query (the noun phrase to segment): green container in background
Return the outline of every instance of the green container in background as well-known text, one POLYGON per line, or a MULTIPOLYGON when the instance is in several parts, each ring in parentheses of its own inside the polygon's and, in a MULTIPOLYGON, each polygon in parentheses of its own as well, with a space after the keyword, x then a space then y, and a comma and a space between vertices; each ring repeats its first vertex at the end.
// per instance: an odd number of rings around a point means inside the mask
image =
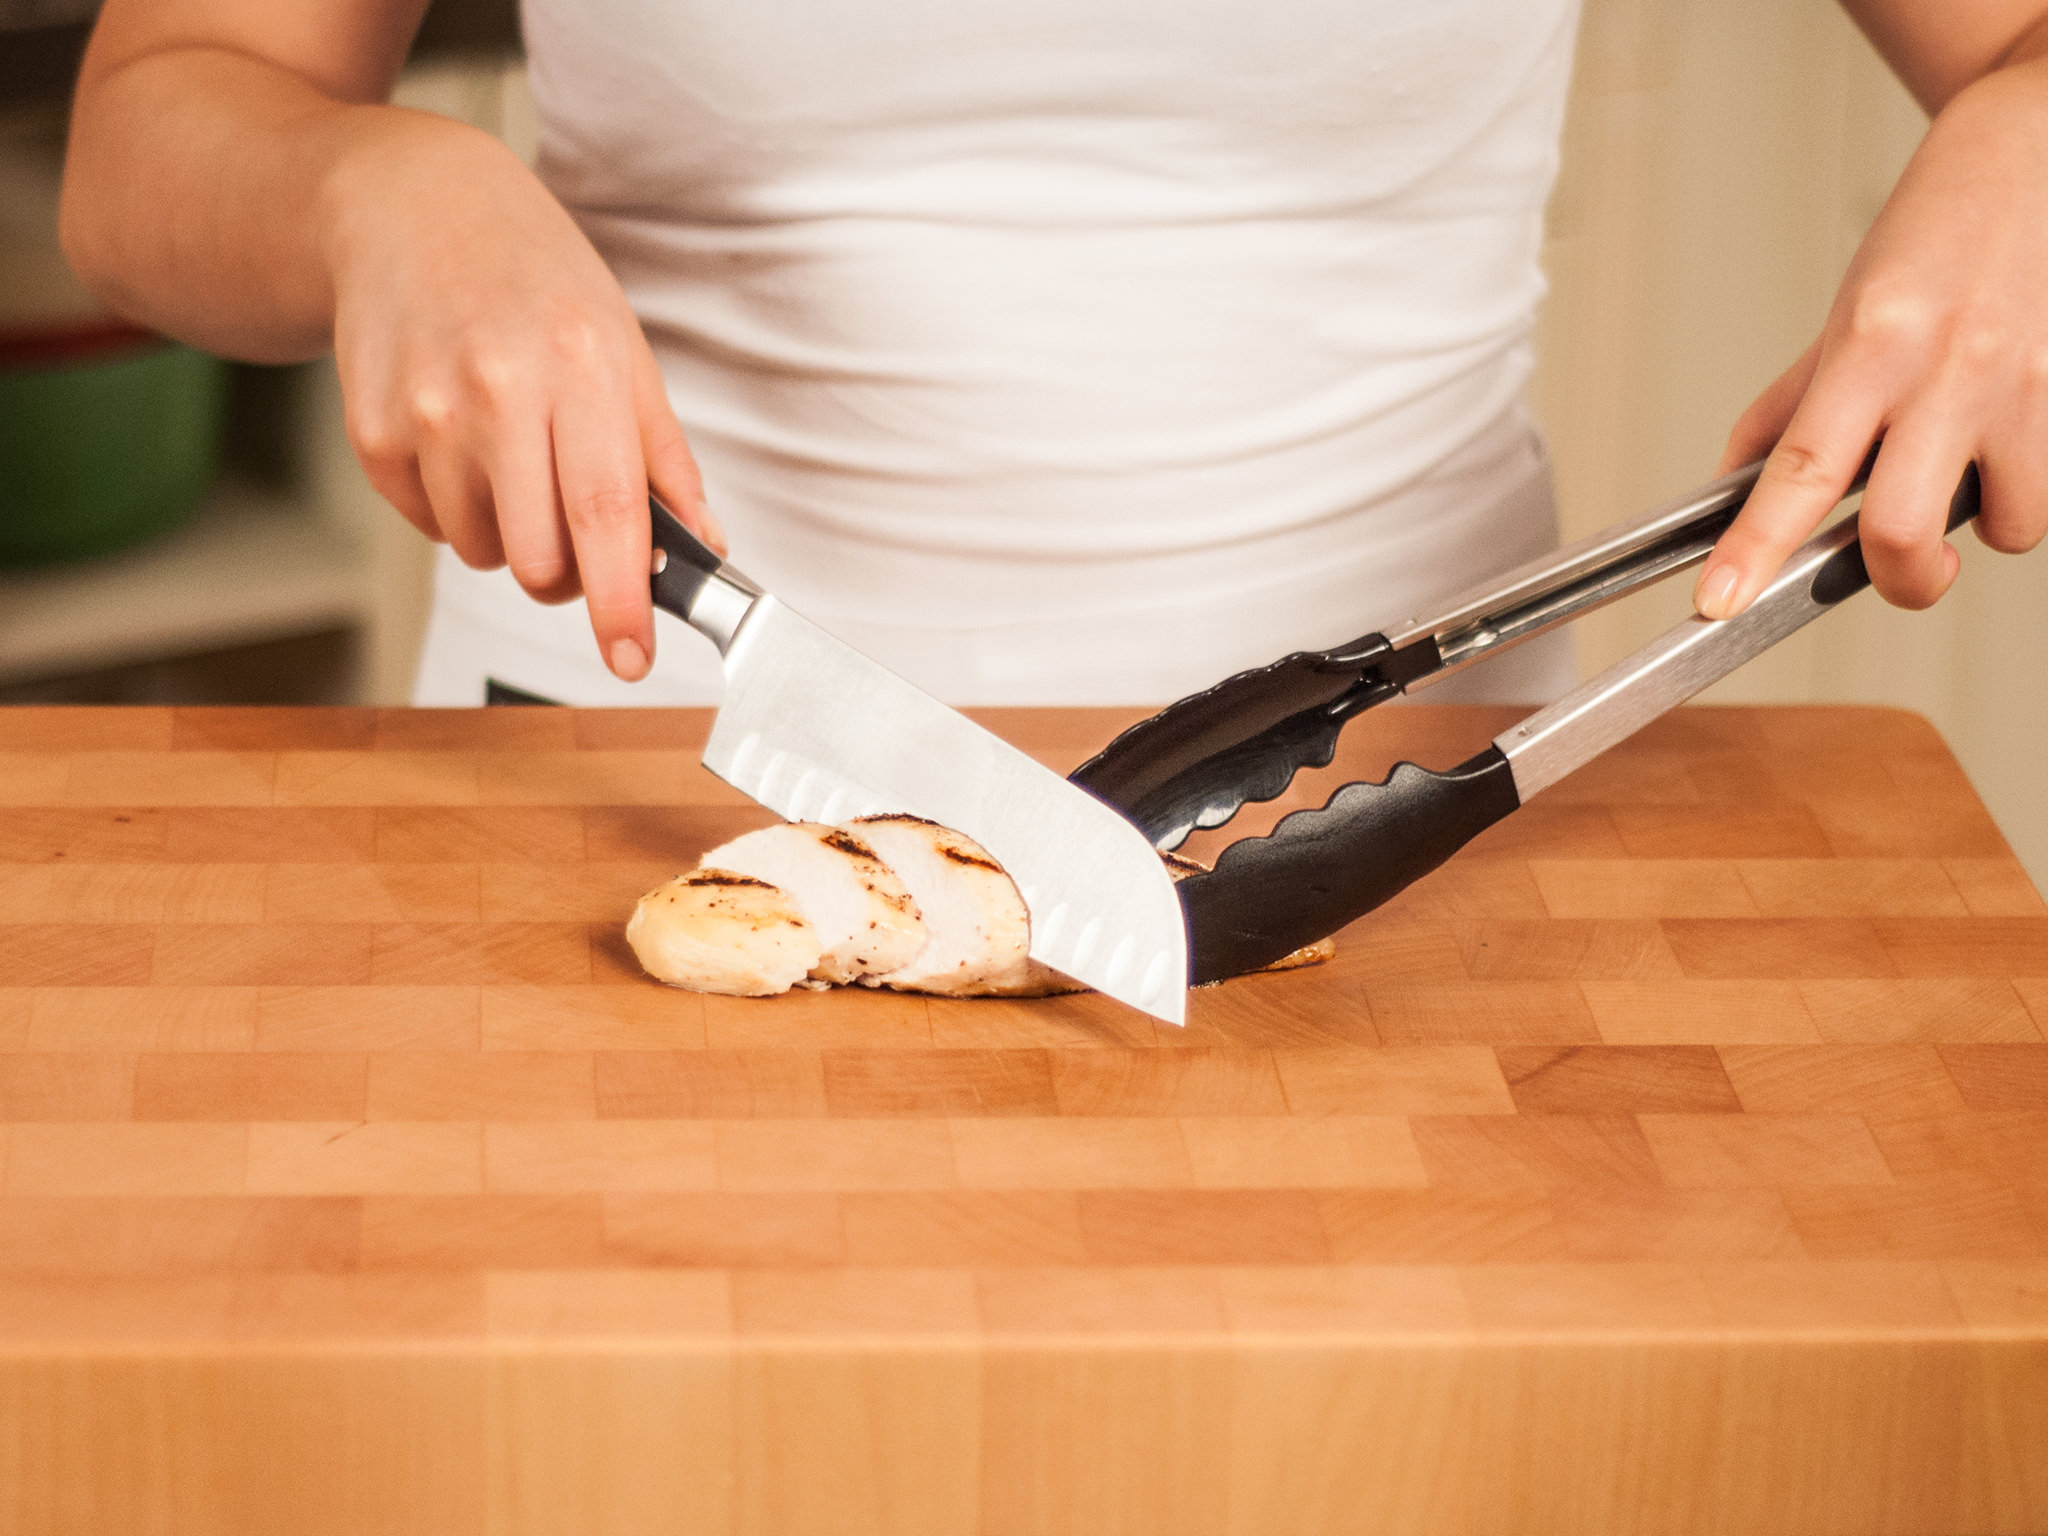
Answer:
POLYGON ((218 455, 226 376, 221 360, 180 345, 153 341, 108 352, 0 366, 0 565, 36 565, 100 555, 166 532, 192 514, 213 477, 218 455))

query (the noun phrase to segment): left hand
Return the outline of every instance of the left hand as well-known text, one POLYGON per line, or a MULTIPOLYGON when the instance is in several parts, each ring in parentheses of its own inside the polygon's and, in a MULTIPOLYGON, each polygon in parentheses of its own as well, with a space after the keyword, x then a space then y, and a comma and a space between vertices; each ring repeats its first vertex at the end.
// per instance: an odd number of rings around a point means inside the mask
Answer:
POLYGON ((2036 59, 1992 72, 1959 92, 1940 112, 1852 262, 1821 335, 1743 414, 1730 436, 1721 472, 1770 454, 1757 486, 1701 572, 1693 600, 1702 616, 1727 619, 1748 606, 1843 497, 1873 442, 1884 440, 1861 505, 1860 538, 1872 583, 1889 602, 1914 610, 1934 604, 1956 576, 1960 557, 1943 539, 1949 501, 1969 462, 1978 464, 1984 489, 1976 535, 1994 550, 2023 553, 2048 534, 2048 60, 2036 59))

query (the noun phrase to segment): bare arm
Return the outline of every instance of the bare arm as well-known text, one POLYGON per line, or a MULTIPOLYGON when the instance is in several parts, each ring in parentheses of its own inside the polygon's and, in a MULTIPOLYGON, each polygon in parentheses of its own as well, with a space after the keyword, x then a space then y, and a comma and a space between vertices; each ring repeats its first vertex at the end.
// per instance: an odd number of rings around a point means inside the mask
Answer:
POLYGON ((279 6, 262 0, 175 0, 151 4, 112 0, 96 29, 79 80, 65 189, 62 227, 68 257, 84 279, 124 313, 214 350, 259 361, 297 360, 325 353, 332 345, 334 292, 323 241, 323 196, 372 142, 397 137, 436 143, 470 132, 454 123, 383 107, 426 0, 321 0, 279 6))
POLYGON ((336 351, 352 443, 377 489, 410 520, 481 569, 510 564, 521 585, 545 602, 585 595, 601 652, 621 677, 643 676, 653 653, 646 498, 649 486, 702 534, 721 544, 651 353, 614 279, 562 208, 504 146, 463 124, 383 104, 426 0, 108 0, 85 60, 76 103, 63 213, 64 247, 82 277, 120 311, 216 352, 278 362, 336 351))
POLYGON ((1745 411, 1729 438, 1724 468, 1770 454, 1756 491, 1701 573, 1694 600, 1701 613, 1719 619, 1745 608, 1841 497, 1873 442, 1883 440, 1863 503, 1860 533, 1874 586, 1892 602, 1917 609, 1939 599, 1960 564, 1942 534, 1949 497, 1969 462, 1980 466, 1985 500, 1974 530, 1988 546, 2013 553, 2034 547, 2048 531, 2048 111, 2048 6, 2033 0, 1844 0, 1845 7, 1933 118, 1929 131, 1850 266, 1823 330, 1800 359, 1745 411))
POLYGON ((1931 117, 1968 85, 2014 63, 2040 56, 2048 23, 2048 10, 2036 0, 1938 0, 1842 0, 1843 8, 1931 117))

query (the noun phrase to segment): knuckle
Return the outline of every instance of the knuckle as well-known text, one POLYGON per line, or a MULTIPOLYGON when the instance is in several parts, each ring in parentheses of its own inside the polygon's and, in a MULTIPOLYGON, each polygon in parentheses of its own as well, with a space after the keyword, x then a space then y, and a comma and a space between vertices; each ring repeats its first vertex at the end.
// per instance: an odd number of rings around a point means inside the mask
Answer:
POLYGON ((462 364, 465 387, 479 400, 492 407, 503 407, 523 393, 527 372, 515 359, 496 349, 479 349, 466 354, 462 364))
POLYGON ((555 317, 549 328, 549 343, 557 355, 573 363, 584 364, 594 363, 605 353, 604 329, 586 314, 573 312, 555 317))
POLYGON ((2023 385, 2030 392, 2048 391, 2048 345, 2037 345, 2027 349, 2020 363, 2023 385))
POLYGON ((367 467, 374 469, 395 463, 407 454, 407 441, 390 417, 380 410, 360 406, 345 413, 344 429, 352 448, 367 467))
POLYGON ((1822 490, 1831 488, 1838 476, 1832 458, 1816 446, 1793 440, 1784 440, 1777 445, 1770 457, 1770 465, 1777 479, 1794 488, 1804 490, 1822 490))
POLYGON ((568 563, 557 556, 535 557, 529 556, 512 562, 511 567, 515 580, 528 595, 542 602, 556 601, 570 594, 563 589, 573 587, 574 573, 568 563))
POLYGON ((645 435, 648 455, 669 464, 686 466, 694 472, 694 460, 682 428, 672 420, 658 420, 647 428, 645 435))
POLYGON ((581 533, 604 534, 631 527, 636 519, 645 515, 644 500, 635 490, 622 485, 607 485, 583 489, 565 500, 565 514, 572 530, 581 533))
POLYGON ((1874 554, 1895 567, 1921 554, 1924 539, 1913 530, 1888 520, 1872 520, 1865 518, 1859 525, 1858 538, 1867 554, 1874 554))
POLYGON ((411 420, 426 433, 437 436, 444 434, 453 424, 456 414, 455 403, 449 391, 434 385, 418 385, 408 392, 406 406, 411 420))
POLYGON ((1886 348, 1917 345, 1925 342, 1934 330, 1935 318, 1932 307, 1921 297, 1874 285, 1861 290, 1850 303, 1847 320, 1847 330, 1850 337, 1859 343, 1886 348))
POLYGON ((1987 369, 2007 354, 2010 339, 2005 328, 1995 323, 1973 322, 1963 327, 1958 333, 1954 344, 1958 356, 1967 364, 1976 369, 1987 369))
POLYGON ((495 541, 469 533, 459 537, 451 535, 450 541, 459 558, 470 568, 483 571, 496 570, 506 564, 502 550, 495 541))

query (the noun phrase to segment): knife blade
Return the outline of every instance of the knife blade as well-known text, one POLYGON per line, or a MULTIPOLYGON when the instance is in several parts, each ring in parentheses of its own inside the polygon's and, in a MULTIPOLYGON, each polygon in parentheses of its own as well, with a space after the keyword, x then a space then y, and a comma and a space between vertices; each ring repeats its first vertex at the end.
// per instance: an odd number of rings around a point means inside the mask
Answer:
POLYGON ((1015 881, 1029 912, 1031 958, 1175 1026, 1183 1023, 1187 974, 1185 925, 1173 881, 1151 844, 1132 824, 1099 800, 791 610, 724 562, 655 501, 653 602, 713 641, 723 658, 727 689, 705 750, 703 765, 743 793, 789 819, 837 823, 868 814, 911 813, 964 833, 987 849, 1015 881))

